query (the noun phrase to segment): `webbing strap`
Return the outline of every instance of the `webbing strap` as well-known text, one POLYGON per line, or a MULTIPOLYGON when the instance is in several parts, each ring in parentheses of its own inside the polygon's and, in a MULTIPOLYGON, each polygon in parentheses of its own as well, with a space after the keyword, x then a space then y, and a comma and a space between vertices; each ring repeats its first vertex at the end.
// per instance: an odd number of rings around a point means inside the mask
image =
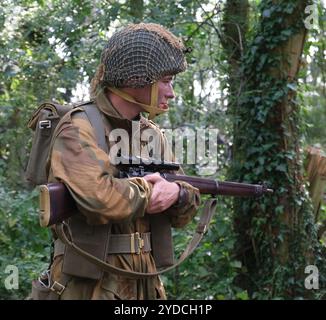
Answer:
POLYGON ((109 153, 107 144, 105 138, 105 129, 103 121, 101 112, 96 105, 92 104, 86 104, 88 105, 83 105, 83 107, 88 118, 91 124, 94 129, 96 136, 98 145, 102 150, 108 154, 109 153))
POLYGON ((151 120, 157 115, 163 113, 167 111, 166 109, 161 109, 157 107, 158 101, 158 83, 156 82, 152 84, 151 93, 151 105, 149 105, 136 101, 132 96, 121 90, 117 88, 109 87, 108 89, 116 95, 129 102, 137 104, 141 106, 145 111, 149 113, 148 119, 151 120))
POLYGON ((196 231, 193 237, 183 253, 181 255, 177 262, 173 265, 156 272, 152 273, 145 273, 141 272, 129 271, 117 267, 101 260, 82 249, 74 243, 70 228, 65 222, 55 225, 55 230, 58 236, 61 240, 65 244, 72 248, 75 252, 79 254, 102 269, 103 271, 107 272, 111 272, 129 278, 147 278, 156 276, 173 269, 178 266, 190 255, 191 255, 201 240, 204 234, 207 230, 209 223, 215 210, 216 204, 216 199, 210 199, 205 202, 205 206, 199 222, 197 226, 196 231), (67 237, 66 229, 68 233, 67 237))
POLYGON ((111 234, 109 240, 108 250, 108 254, 114 254, 135 253, 139 254, 142 252, 147 252, 151 251, 151 232, 145 233, 141 233, 135 232, 137 233, 125 234, 111 234))
POLYGON ((59 282, 55 281, 52 284, 50 288, 52 292, 51 292, 49 296, 49 300, 59 300, 60 297, 64 291, 68 282, 69 282, 72 277, 62 272, 61 273, 59 282))

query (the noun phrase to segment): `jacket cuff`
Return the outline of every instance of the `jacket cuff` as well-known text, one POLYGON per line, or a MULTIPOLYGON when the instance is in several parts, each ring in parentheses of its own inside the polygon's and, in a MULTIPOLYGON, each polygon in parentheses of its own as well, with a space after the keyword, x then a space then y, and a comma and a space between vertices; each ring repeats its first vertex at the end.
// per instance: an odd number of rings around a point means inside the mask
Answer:
POLYGON ((180 208, 185 206, 188 202, 189 198, 189 194, 187 189, 181 184, 177 182, 176 182, 180 188, 179 194, 179 198, 178 198, 177 202, 172 205, 171 208, 180 208))

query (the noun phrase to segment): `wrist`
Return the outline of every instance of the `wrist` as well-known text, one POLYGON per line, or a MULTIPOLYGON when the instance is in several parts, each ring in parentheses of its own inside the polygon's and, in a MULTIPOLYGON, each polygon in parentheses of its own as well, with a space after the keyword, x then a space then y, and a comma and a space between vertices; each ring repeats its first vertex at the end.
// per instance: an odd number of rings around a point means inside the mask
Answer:
POLYGON ((177 201, 171 206, 174 208, 179 208, 183 206, 187 203, 188 194, 186 189, 181 185, 177 183, 175 184, 177 184, 179 188, 179 192, 177 201))
POLYGON ((181 189, 180 185, 176 184, 178 183, 173 182, 173 184, 177 186, 178 189, 177 196, 174 202, 173 203, 174 206, 177 202, 178 203, 180 197, 180 193, 181 189))

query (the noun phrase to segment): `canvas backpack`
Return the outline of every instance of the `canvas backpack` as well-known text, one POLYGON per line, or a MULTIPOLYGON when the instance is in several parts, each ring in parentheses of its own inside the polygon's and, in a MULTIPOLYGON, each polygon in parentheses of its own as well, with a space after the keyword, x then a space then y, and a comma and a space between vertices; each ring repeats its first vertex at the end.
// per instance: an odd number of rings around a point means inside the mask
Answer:
POLYGON ((31 151, 26 169, 25 176, 28 183, 32 186, 40 185, 47 183, 47 172, 46 167, 52 139, 55 129, 63 116, 74 108, 82 106, 91 124, 95 131, 99 147, 106 152, 108 152, 105 140, 105 131, 103 121, 99 110, 91 101, 72 105, 64 105, 54 102, 43 102, 32 115, 28 123, 28 127, 34 131, 34 134, 31 151))

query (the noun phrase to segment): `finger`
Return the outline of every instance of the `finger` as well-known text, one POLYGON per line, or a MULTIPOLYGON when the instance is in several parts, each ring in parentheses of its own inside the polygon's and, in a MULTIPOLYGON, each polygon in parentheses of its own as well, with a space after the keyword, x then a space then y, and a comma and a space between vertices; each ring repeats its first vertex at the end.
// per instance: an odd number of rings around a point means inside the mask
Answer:
POLYGON ((146 213, 151 214, 159 212, 156 210, 158 210, 156 205, 154 204, 149 204, 146 210, 146 213))
POLYGON ((153 214, 160 213, 163 211, 165 211, 160 209, 160 208, 153 206, 154 207, 150 207, 145 211, 149 214, 153 214))
POLYGON ((154 173, 156 174, 147 175, 143 177, 146 181, 153 183, 157 183, 156 182, 164 180, 165 179, 161 177, 159 173, 154 173))
POLYGON ((158 199, 155 198, 157 197, 153 197, 149 203, 146 210, 147 213, 156 213, 161 211, 159 209, 160 207, 158 203, 158 199))
POLYGON ((163 204, 159 202, 155 202, 151 203, 148 207, 146 211, 148 212, 146 213, 160 213, 164 211, 168 208, 168 206, 163 204))

